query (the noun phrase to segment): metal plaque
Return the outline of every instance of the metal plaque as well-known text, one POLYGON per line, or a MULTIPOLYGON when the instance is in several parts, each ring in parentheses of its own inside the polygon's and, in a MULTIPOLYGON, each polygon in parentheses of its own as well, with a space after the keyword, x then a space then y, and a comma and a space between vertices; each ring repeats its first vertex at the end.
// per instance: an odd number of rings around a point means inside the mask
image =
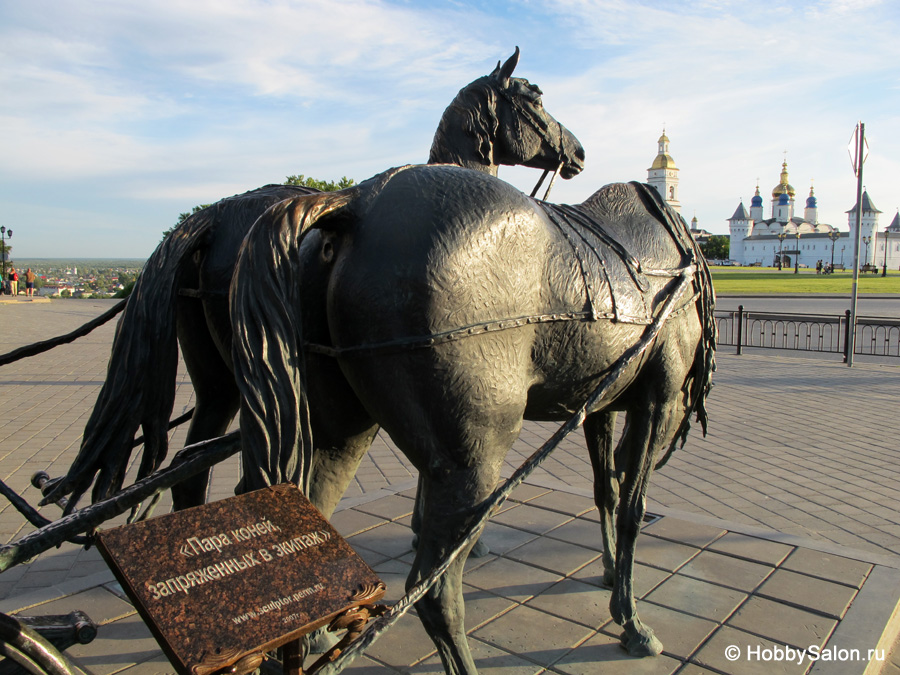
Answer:
POLYGON ((103 556, 178 672, 184 675, 203 675, 241 661, 252 661, 266 652, 313 631, 348 609, 381 599, 385 585, 296 487, 284 484, 98 533, 97 542, 103 556))

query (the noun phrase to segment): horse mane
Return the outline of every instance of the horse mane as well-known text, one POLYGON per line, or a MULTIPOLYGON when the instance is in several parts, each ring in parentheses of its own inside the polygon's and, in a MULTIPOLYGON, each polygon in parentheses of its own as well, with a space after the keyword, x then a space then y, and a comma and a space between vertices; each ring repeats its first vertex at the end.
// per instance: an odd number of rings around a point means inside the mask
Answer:
POLYGON ((460 149, 471 147, 471 139, 476 140, 477 156, 485 164, 493 164, 493 140, 497 137, 499 126, 496 110, 498 96, 495 81, 489 75, 478 79, 461 89, 442 115, 438 128, 435 133, 429 156, 429 163, 452 163, 462 165, 473 158, 462 156, 460 149), (461 139, 457 138, 462 130, 467 138, 461 139))
POLYGON ((340 220, 339 214, 359 193, 358 187, 286 200, 269 208, 256 222, 242 245, 231 286, 232 352, 236 380, 241 394, 240 422, 244 476, 241 490, 247 491, 285 482, 292 482, 308 493, 313 448, 310 428, 300 307, 300 280, 299 247, 305 232, 322 219, 340 220))

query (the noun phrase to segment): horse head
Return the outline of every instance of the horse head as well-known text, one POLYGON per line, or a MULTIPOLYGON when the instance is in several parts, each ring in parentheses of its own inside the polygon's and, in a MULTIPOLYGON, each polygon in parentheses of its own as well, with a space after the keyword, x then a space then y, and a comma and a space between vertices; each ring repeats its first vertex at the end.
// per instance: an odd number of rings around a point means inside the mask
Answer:
POLYGON ((521 52, 517 46, 515 52, 503 65, 499 62, 493 72, 464 87, 444 113, 433 141, 429 163, 451 163, 488 172, 495 175, 500 164, 555 170, 561 166, 561 177, 569 179, 584 169, 584 149, 575 136, 543 108, 541 88, 524 79, 512 77, 521 52))

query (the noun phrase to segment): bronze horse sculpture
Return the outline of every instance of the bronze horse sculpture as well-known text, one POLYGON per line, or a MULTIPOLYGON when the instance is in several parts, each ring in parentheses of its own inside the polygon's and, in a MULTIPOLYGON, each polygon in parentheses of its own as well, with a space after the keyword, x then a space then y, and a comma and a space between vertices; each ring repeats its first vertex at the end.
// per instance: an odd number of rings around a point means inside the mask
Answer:
MULTIPOLYGON (((708 269, 682 218, 668 208, 653 188, 638 183, 607 185, 577 207, 540 203, 489 175, 451 166, 419 166, 392 170, 345 191, 291 199, 270 208, 254 225, 242 248, 232 285, 233 364, 241 397, 242 457, 246 490, 290 480, 306 489, 317 504, 333 504, 356 469, 356 455, 344 452, 349 439, 382 426, 420 472, 421 533, 408 587, 427 575, 472 523, 473 513, 495 488, 504 459, 525 420, 563 420, 587 400, 606 373, 627 365, 603 400, 587 412, 585 428, 603 526, 605 578, 612 583, 611 615, 624 628, 623 643, 632 655, 656 655, 663 646, 637 614, 632 585, 634 554, 651 473, 686 436, 692 413, 706 426, 705 400, 710 386, 715 350, 714 296, 708 269), (621 360, 638 343, 663 306, 668 317, 637 360, 621 360), (612 423, 616 411, 626 412, 626 424, 617 449, 612 446, 612 423), (331 412, 321 439, 323 408, 331 412)), ((415 606, 449 673, 472 675, 477 672, 466 642, 462 590, 463 554, 415 606)))
MULTIPOLYGON (((231 370, 231 330, 228 305, 228 291, 241 243, 253 223, 266 209, 282 200, 318 192, 305 187, 270 185, 220 201, 189 218, 162 242, 145 266, 119 324, 106 379, 86 428, 79 453, 66 476, 54 482, 45 492, 45 502, 71 492, 70 509, 97 478, 93 490, 94 502, 110 496, 122 487, 131 447, 140 426, 145 439, 138 479, 159 468, 167 453, 167 428, 173 405, 178 342, 194 388, 197 404, 186 439, 188 445, 224 434, 239 408, 239 395, 231 370)), ((543 108, 540 88, 512 75, 519 59, 519 49, 497 69, 463 88, 443 114, 430 150, 429 163, 452 163, 496 176, 499 164, 561 170, 563 178, 571 178, 583 169, 584 151, 575 137, 543 108)), ((347 433, 346 426, 332 422, 325 407, 316 432, 324 453, 331 452, 360 461, 378 430, 370 424, 347 433)), ((176 509, 204 503, 208 471, 172 489, 176 509)), ((328 516, 340 498, 339 493, 316 505, 328 516)), ((321 368, 324 381, 335 377, 330 362, 321 368)))
MULTIPOLYGON (((631 584, 634 550, 650 473, 686 434, 692 412, 704 422, 715 340, 709 273, 684 224, 650 188, 636 184, 608 186, 577 207, 542 205, 492 176, 499 162, 562 170, 563 178, 579 173, 584 153, 573 136, 542 110, 539 89, 511 75, 519 53, 477 84, 478 113, 467 112, 460 95, 445 113, 429 160, 468 167, 430 166, 391 171, 345 192, 305 195, 303 189, 272 186, 222 201, 185 222, 151 256, 120 322, 106 381, 87 427, 80 453, 68 474, 47 493, 45 502, 71 492, 73 505, 95 480, 93 498, 101 500, 121 488, 136 431, 143 426, 145 445, 138 475, 148 475, 166 455, 166 428, 173 404, 178 338, 198 402, 188 444, 222 434, 240 406, 245 490, 289 479, 302 486, 326 517, 333 511, 380 426, 384 428, 420 471, 421 533, 410 583, 426 573, 467 524, 472 511, 494 487, 504 457, 525 419, 562 419, 588 396, 596 382, 639 337, 680 276, 690 276, 691 288, 647 351, 584 422, 602 523, 604 576, 614 587, 610 611, 626 631, 623 640, 633 655, 657 654, 662 646, 637 616, 631 584), (452 136, 469 142, 469 151, 442 156, 439 150, 452 136), (612 430, 616 411, 626 411, 625 433, 614 451, 612 430)), ((465 639, 461 590, 462 556, 417 607, 449 673, 476 673, 465 639)), ((174 491, 178 508, 204 501, 206 475, 174 491)))

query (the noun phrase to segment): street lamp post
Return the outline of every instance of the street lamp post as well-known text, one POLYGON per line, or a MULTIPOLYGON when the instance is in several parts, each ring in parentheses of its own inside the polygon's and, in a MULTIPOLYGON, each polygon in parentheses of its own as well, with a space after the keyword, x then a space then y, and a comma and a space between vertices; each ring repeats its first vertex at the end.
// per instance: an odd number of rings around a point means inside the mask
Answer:
POLYGON ((796 233, 797 245, 796 243, 795 262, 795 268, 794 273, 797 274, 799 273, 799 268, 800 246, 800 238, 801 234, 800 234, 799 225, 796 233))
POLYGON ((779 239, 780 245, 778 261, 778 270, 782 272, 783 266, 783 242, 787 235, 787 233, 782 230, 782 232, 775 236, 779 239))
POLYGON ((0 226, 0 245, 2 245, 2 277, 1 281, 5 283, 6 275, 6 269, 7 249, 6 240, 12 237, 13 233, 11 229, 8 229, 4 226, 0 226))
POLYGON ((889 242, 889 238, 890 230, 886 229, 884 233, 885 235, 885 240, 884 245, 885 249, 884 262, 882 274, 882 277, 886 277, 887 271, 887 263, 889 242))
POLYGON ((872 238, 871 236, 865 236, 861 238, 865 244, 866 248, 865 250, 864 265, 869 265, 868 252, 869 244, 872 238))
POLYGON ((840 233, 836 228, 828 235, 832 242, 831 261, 831 270, 833 273, 834 261, 834 249, 836 241, 840 238, 840 233))

